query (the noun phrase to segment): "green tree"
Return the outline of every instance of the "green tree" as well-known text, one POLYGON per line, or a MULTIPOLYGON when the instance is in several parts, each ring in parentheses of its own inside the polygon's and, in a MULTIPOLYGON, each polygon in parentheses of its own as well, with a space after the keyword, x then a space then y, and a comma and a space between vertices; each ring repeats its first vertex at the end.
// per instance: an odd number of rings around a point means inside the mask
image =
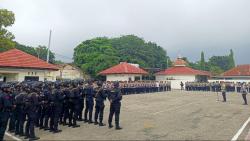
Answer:
POLYGON ((224 71, 218 66, 211 66, 210 68, 210 72, 214 75, 219 75, 223 73, 224 71))
POLYGON ((235 63, 233 50, 231 48, 230 51, 229 57, 230 61, 230 68, 231 68, 235 67, 235 63))
MULTIPOLYGON (((43 46, 39 45, 38 47, 34 48, 36 52, 38 58, 43 59, 41 60, 47 61, 47 56, 48 50, 46 46, 43 46)), ((48 51, 50 52, 49 58, 49 62, 52 63, 56 62, 55 61, 55 53, 51 52, 53 51, 48 51)))
POLYGON ((171 62, 166 52, 163 48, 152 42, 145 42, 143 39, 133 35, 127 35, 122 37, 114 38, 108 38, 104 37, 100 38, 96 38, 89 40, 87 40, 78 45, 74 50, 74 62, 75 64, 93 77, 97 77, 99 72, 103 70, 119 63, 120 62, 126 62, 139 64, 141 67, 150 68, 165 68, 171 65, 171 62))
POLYGON ((99 71, 100 72, 102 70, 112 66, 118 63, 119 62, 119 58, 117 52, 111 45, 111 43, 109 39, 105 37, 101 37, 103 38, 95 38, 91 40, 87 40, 78 45, 74 50, 74 63, 82 69, 93 77, 97 77, 99 71))
MULTIPOLYGON (((46 47, 44 46, 32 47, 23 45, 16 42, 16 44, 15 48, 16 48, 25 52, 34 56, 38 57, 38 58, 43 60, 46 61, 47 61, 47 51, 48 51, 46 47)), ((49 62, 51 63, 55 63, 55 54, 51 51, 50 52, 49 62)))
POLYGON ((221 70, 226 71, 230 69, 231 69, 230 63, 230 59, 229 56, 212 56, 209 60, 209 62, 208 62, 210 66, 211 67, 216 66, 220 68, 221 70))
POLYGON ((14 13, 5 9, 0 9, 0 52, 5 51, 9 49, 14 47, 15 45, 14 41, 13 43, 14 35, 6 29, 6 27, 8 27, 14 24, 15 20, 15 18, 14 13))
POLYGON ((205 62, 206 64, 205 60, 204 53, 202 50, 201 54, 201 58, 199 64, 200 62, 200 70, 206 70, 205 65, 206 65, 205 62))

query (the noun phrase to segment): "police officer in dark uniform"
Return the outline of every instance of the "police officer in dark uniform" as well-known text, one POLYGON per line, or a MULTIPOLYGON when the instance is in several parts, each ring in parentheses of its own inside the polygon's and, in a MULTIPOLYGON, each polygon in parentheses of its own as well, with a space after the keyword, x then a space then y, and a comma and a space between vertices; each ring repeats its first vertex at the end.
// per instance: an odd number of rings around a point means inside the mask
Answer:
POLYGON ((109 128, 112 128, 113 127, 112 122, 113 115, 115 114, 115 120, 116 130, 118 130, 122 129, 119 125, 119 119, 121 104, 122 96, 121 92, 119 88, 119 82, 114 82, 114 89, 109 92, 109 94, 108 98, 110 102, 110 110, 108 122, 109 124, 109 128))
POLYGON ((79 98, 80 100, 80 91, 79 91, 77 82, 73 81, 72 84, 73 87, 70 92, 70 118, 69 125, 71 125, 71 123, 73 128, 80 127, 80 125, 77 125, 77 116, 79 115, 80 107, 79 98), (72 122, 73 119, 73 123, 72 122))
POLYGON ((22 86, 21 90, 20 88, 20 93, 15 97, 16 105, 16 112, 17 118, 16 116, 17 120, 15 126, 15 134, 20 136, 24 136, 24 130, 23 132, 24 127, 25 117, 24 105, 25 107, 24 98, 26 94, 27 96, 27 93, 25 91, 25 86, 22 86))
POLYGON ((37 140, 41 138, 35 136, 35 127, 36 117, 36 113, 38 109, 39 102, 38 101, 38 95, 37 93, 38 91, 36 83, 35 82, 32 86, 31 84, 31 90, 32 92, 27 95, 25 102, 25 107, 26 107, 25 109, 27 113, 28 117, 28 118, 25 129, 25 139, 28 139, 29 137, 29 140, 37 140))
POLYGON ((64 95, 63 94, 60 88, 60 82, 55 82, 54 84, 54 88, 52 92, 51 101, 51 105, 52 111, 51 115, 52 125, 51 123, 52 127, 51 128, 52 132, 57 133, 62 131, 58 129, 59 116, 60 116, 63 104, 64 95))
POLYGON ((62 90, 65 96, 63 103, 63 123, 64 127, 66 125, 68 125, 67 120, 69 120, 69 116, 70 104, 69 102, 70 98, 70 93, 69 84, 70 86, 69 81, 68 83, 67 81, 63 83, 64 88, 62 89, 64 90, 62 90))
POLYGON ((11 92, 10 85, 8 84, 2 84, 1 86, 2 92, 0 92, 0 140, 3 140, 4 134, 7 127, 8 120, 10 116, 10 113, 13 107, 12 103, 11 100, 12 102, 11 96, 11 92))
POLYGON ((79 100, 79 109, 78 116, 77 117, 78 121, 83 121, 82 114, 83 114, 84 102, 84 94, 83 81, 81 80, 80 79, 78 88, 80 93, 79 97, 80 95, 79 100))
POLYGON ((43 126, 44 130, 50 130, 49 125, 49 120, 51 116, 51 109, 49 101, 50 100, 51 92, 51 87, 50 82, 45 82, 44 85, 43 91, 44 99, 44 103, 43 107, 44 113, 42 114, 45 114, 41 116, 44 117, 44 122, 43 126))
POLYGON ((97 125, 98 123, 98 118, 99 116, 99 126, 105 126, 105 124, 103 124, 103 115, 104 109, 105 107, 104 102, 106 99, 107 95, 106 90, 102 88, 102 82, 97 82, 98 87, 97 90, 95 97, 96 104, 95 107, 95 125, 97 125))
POLYGON ((92 118, 93 109, 94 103, 94 98, 95 92, 94 94, 93 84, 91 80, 90 81, 89 79, 88 84, 84 90, 86 102, 84 103, 86 103, 84 117, 84 121, 89 123, 89 124, 93 123, 92 118), (88 119, 87 117, 88 115, 88 119))

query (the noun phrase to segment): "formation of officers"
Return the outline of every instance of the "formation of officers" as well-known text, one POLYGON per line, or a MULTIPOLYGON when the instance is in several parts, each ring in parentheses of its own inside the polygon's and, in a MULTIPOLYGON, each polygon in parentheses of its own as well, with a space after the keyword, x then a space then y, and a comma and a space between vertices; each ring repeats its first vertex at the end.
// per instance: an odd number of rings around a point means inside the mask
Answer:
POLYGON ((170 91, 171 89, 171 83, 168 81, 128 81, 121 81, 120 84, 121 91, 124 95, 135 94, 141 94, 150 93, 166 91, 170 91))
MULTIPOLYGON (((188 91, 207 91, 220 92, 222 93, 223 101, 224 102, 228 101, 227 100, 226 97, 226 93, 229 92, 234 92, 241 93, 242 95, 243 101, 244 99, 244 104, 242 105, 248 105, 246 96, 249 91, 250 93, 250 83, 248 83, 242 82, 244 83, 238 82, 237 83, 231 82, 210 82, 212 83, 206 82, 186 82, 185 85, 185 90, 188 91)), ((183 84, 179 84, 182 85, 183 87, 183 84)))
POLYGON ((35 127, 55 133, 62 132, 57 126, 60 124, 74 128, 81 127, 77 122, 82 121, 86 123, 102 126, 106 126, 103 122, 104 106, 105 108, 104 102, 107 98, 110 102, 110 108, 108 120, 108 127, 113 128, 112 121, 114 114, 115 116, 115 129, 119 130, 122 129, 119 124, 119 119, 122 96, 119 82, 111 82, 107 83, 90 81, 86 82, 79 80, 78 81, 50 82, 20 82, 4 83, 0 84, 1 89, 0 92, 0 141, 3 139, 6 128, 8 127, 8 131, 16 135, 23 136, 27 139, 32 140, 37 140, 40 138, 35 135, 35 127), (94 103, 95 103, 94 121, 92 118, 94 103), (85 111, 83 111, 85 105, 85 111))

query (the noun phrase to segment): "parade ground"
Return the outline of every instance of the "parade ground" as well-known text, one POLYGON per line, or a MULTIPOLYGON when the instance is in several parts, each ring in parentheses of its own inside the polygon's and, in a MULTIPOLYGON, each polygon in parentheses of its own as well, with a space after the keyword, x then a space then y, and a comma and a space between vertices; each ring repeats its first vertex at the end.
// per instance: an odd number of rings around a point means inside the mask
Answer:
MULTIPOLYGON (((242 140, 249 139, 248 134, 250 127, 250 123, 247 122, 250 115, 250 109, 249 105, 242 105, 243 101, 241 95, 233 93, 227 95, 228 101, 225 103, 221 102, 222 97, 220 96, 217 102, 217 94, 212 92, 191 92, 174 90, 170 92, 164 92, 149 94, 143 94, 123 96, 120 120, 120 123, 123 128, 123 130, 116 131, 115 129, 108 129, 108 126, 100 127, 95 125, 82 122, 77 122, 82 126, 79 128, 71 128, 64 126, 59 126, 63 130, 61 133, 55 134, 42 130, 36 129, 37 136, 38 136, 43 140, 230 140, 235 139, 242 140)), ((104 121, 107 124, 109 105, 107 101, 106 103, 104 121)), ((5 136, 5 139, 9 140, 13 140, 13 137, 5 136)), ((17 136, 16 140, 22 139, 17 136)))

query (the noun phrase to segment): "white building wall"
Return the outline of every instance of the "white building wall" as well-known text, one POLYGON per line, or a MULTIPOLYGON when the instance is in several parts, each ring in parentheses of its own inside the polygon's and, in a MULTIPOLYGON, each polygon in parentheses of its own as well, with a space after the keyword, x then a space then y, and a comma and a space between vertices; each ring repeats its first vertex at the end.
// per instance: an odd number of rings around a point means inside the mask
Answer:
POLYGON ((111 75, 106 75, 106 81, 129 81, 129 79, 130 77, 132 82, 133 81, 135 80, 135 77, 140 77, 140 81, 142 77, 142 75, 128 74, 113 74, 111 75))
POLYGON ((217 79, 215 80, 208 80, 208 82, 222 82, 220 81, 227 82, 235 82, 233 83, 242 82, 240 83, 244 82, 249 83, 250 82, 250 78, 249 80, 243 79, 228 79, 230 80, 224 79, 217 79))
POLYGON ((156 81, 165 81, 167 80, 171 82, 171 88, 174 89, 181 89, 180 83, 183 82, 185 87, 185 83, 189 81, 192 82, 196 80, 196 76, 194 75, 156 75, 156 81))
POLYGON ((56 78, 61 79, 71 79, 69 80, 78 79, 83 79, 83 75, 82 71, 70 65, 66 65, 66 66, 60 68, 60 70, 54 72, 54 74, 53 74, 56 78))
POLYGON ((25 76, 39 77, 39 81, 44 81, 46 79, 49 81, 54 81, 56 80, 54 76, 53 75, 52 71, 44 70, 28 69, 21 69, 5 68, 0 68, 0 72, 1 80, 3 80, 4 75, 7 79, 6 78, 7 83, 9 81, 20 81, 20 82, 25 80, 25 76))

